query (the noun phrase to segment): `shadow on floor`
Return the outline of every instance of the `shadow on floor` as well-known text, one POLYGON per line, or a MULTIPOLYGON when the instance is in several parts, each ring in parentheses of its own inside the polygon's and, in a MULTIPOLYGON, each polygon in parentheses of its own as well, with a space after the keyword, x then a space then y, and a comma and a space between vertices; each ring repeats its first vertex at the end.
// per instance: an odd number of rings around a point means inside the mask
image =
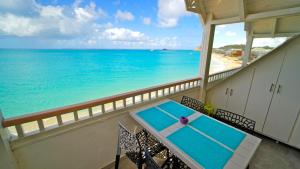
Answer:
POLYGON ((250 164, 250 168, 253 169, 300 169, 300 150, 291 147, 281 143, 277 143, 273 140, 262 136, 257 136, 263 139, 258 149, 252 159, 250 164))

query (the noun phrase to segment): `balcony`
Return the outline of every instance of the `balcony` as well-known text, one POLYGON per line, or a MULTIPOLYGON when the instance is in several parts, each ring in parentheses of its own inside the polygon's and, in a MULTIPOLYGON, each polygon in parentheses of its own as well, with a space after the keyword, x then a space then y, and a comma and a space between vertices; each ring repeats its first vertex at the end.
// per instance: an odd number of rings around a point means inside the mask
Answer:
MULTIPOLYGON (((57 168, 113 168, 117 135, 117 125, 119 121, 126 124, 132 131, 140 126, 129 116, 128 112, 159 101, 163 99, 168 98, 179 102, 183 95, 198 98, 201 91, 200 78, 195 78, 177 82, 140 90, 70 106, 29 115, 12 119, 4 119, 2 123, 5 129, 1 129, 4 145, 9 145, 10 148, 0 147, 0 153, 5 154, 12 164, 22 169, 57 168)), ((300 152, 282 144, 276 144, 273 140, 260 136, 258 136, 264 138, 263 142, 252 161, 251 167, 256 168, 266 168, 274 166, 281 168, 295 168, 299 166, 300 152)), ((211 85, 215 82, 223 79, 235 73, 238 69, 231 70, 210 75, 209 82, 211 85)), ((135 168, 134 164, 124 157, 121 161, 120 169, 135 168)))

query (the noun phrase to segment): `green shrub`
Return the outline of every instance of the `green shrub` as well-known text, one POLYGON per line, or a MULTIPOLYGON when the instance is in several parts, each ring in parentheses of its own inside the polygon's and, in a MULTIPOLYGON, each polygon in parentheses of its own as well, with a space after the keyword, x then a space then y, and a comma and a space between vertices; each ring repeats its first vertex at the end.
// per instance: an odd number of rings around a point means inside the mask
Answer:
POLYGON ((210 116, 213 116, 214 112, 214 107, 212 105, 208 104, 207 103, 204 107, 205 113, 210 116))

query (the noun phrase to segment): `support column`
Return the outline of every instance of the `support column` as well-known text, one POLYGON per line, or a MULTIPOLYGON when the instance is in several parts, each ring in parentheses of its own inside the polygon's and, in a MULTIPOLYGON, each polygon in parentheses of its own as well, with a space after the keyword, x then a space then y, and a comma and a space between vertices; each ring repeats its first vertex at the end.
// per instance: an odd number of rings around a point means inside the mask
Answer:
POLYGON ((9 141, 10 137, 8 131, 7 133, 7 129, 3 128, 2 123, 3 119, 4 119, 0 110, 0 168, 11 169, 18 169, 18 167, 17 163, 10 146, 9 141))
POLYGON ((202 77, 201 85, 202 89, 200 99, 205 102, 206 93, 206 89, 207 87, 209 74, 211 59, 212 49, 214 37, 215 25, 211 24, 210 23, 210 19, 209 19, 204 26, 204 31, 202 45, 201 56, 200 61, 201 59, 200 72, 200 77, 202 77))
POLYGON ((243 57, 243 61, 242 65, 243 67, 246 66, 250 58, 251 54, 251 50, 253 42, 253 35, 249 32, 247 32, 247 39, 244 53, 243 57))

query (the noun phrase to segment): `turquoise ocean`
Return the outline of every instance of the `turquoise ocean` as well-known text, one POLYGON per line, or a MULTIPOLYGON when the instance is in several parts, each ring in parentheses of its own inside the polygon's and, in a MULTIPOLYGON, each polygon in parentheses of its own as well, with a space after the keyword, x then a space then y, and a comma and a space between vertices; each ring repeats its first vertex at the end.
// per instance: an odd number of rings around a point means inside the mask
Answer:
POLYGON ((199 76, 200 52, 189 50, 10 50, 2 49, 0 52, 0 108, 5 118, 13 117, 26 114, 82 102, 151 86, 199 76))

